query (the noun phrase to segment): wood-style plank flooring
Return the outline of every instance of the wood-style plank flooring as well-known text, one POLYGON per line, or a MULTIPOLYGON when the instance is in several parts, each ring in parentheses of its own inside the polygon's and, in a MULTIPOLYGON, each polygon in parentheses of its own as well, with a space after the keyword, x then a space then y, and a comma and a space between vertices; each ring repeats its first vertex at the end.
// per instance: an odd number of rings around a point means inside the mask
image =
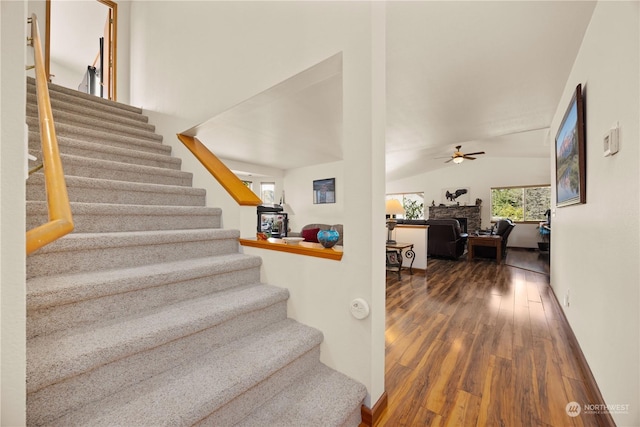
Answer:
POLYGON ((595 426, 600 423, 595 415, 581 415, 574 418, 567 416, 566 405, 573 401, 589 403, 581 371, 569 346, 568 331, 557 306, 546 275, 489 260, 476 260, 468 263, 465 256, 457 261, 429 259, 427 272, 417 272, 413 275, 403 271, 401 280, 392 272, 387 273, 386 364, 386 390, 388 394, 388 405, 377 426, 595 426))

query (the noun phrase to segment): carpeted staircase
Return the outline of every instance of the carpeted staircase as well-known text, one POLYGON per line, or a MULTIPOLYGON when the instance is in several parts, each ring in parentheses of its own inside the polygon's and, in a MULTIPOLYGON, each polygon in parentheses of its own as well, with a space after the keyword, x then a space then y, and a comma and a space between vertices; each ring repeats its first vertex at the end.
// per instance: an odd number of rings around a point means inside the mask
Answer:
MULTIPOLYGON (((191 174, 180 171, 181 161, 173 156, 139 109, 50 85, 51 100, 76 231, 27 257, 27 417, 29 425, 87 426, 181 426, 185 425, 250 426, 358 426, 365 387, 319 362, 321 332, 286 318, 287 289, 260 283, 260 258, 239 253, 239 231, 220 229, 221 209, 205 207, 205 191, 191 187, 191 174)), ((47 221, 43 174, 37 172, 27 180, 27 229, 47 221)), ((27 98, 30 152, 41 159, 34 81, 29 79, 27 98)))

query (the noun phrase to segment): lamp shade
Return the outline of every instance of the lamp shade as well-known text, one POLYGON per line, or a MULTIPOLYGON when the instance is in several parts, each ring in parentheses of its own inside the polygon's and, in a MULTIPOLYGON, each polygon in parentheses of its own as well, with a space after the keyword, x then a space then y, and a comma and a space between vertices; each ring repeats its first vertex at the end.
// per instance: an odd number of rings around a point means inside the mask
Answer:
POLYGON ((455 157, 453 160, 454 163, 459 164, 463 162, 464 158, 462 157, 455 157))
POLYGON ((404 215, 405 211, 403 207, 400 202, 396 199, 390 199, 386 201, 386 215, 404 215))

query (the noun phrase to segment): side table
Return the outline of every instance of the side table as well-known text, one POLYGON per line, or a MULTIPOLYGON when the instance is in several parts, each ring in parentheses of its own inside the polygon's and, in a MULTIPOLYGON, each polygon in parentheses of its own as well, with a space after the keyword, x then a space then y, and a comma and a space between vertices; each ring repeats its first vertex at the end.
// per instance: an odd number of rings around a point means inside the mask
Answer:
POLYGON ((496 249, 496 260, 497 264, 500 264, 502 260, 502 237, 499 235, 481 235, 477 236, 469 235, 467 240, 468 248, 468 259, 469 261, 473 260, 474 256, 474 248, 478 246, 495 247, 496 249))
POLYGON ((397 242, 398 243, 388 244, 386 246, 386 264, 387 270, 393 271, 397 271, 399 280, 401 277, 401 273, 403 261, 403 251, 406 258, 411 260, 408 268, 410 273, 413 274, 412 267, 415 257, 415 253, 413 250, 414 244, 397 242))

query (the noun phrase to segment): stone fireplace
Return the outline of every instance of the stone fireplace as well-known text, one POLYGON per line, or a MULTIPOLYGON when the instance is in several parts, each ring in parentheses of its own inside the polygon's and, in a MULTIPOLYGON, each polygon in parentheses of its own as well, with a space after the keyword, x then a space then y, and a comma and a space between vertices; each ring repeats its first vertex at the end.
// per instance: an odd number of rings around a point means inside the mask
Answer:
POLYGON ((429 206, 429 219, 447 219, 452 218, 460 220, 460 218, 466 218, 467 222, 467 232, 474 232, 481 228, 481 216, 480 212, 481 206, 461 206, 454 205, 450 206, 429 206))

